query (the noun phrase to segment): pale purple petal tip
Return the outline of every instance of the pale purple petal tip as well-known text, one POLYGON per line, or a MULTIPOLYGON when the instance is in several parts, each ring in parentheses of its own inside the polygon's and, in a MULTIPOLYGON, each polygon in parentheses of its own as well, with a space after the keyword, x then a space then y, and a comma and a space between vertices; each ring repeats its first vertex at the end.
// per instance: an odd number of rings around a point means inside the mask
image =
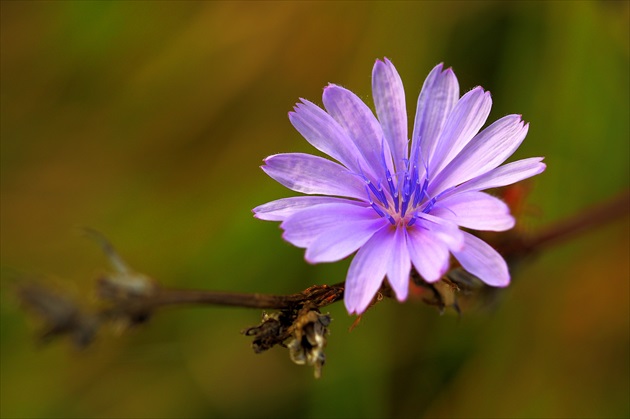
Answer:
POLYGON ((255 218, 272 221, 282 221, 301 210, 319 205, 327 204, 340 203, 365 207, 365 203, 358 201, 326 196, 299 196, 276 200, 256 207, 252 210, 255 218))
POLYGON ((454 195, 441 201, 442 206, 433 211, 433 215, 452 221, 462 227, 484 231, 503 231, 513 228, 515 221, 511 215, 509 207, 502 201, 497 198, 482 192, 467 192, 454 195))
POLYGON ((300 153, 273 154, 265 159, 265 165, 261 167, 268 175, 289 189, 307 194, 316 194, 351 197, 360 199, 365 197, 363 184, 358 176, 349 171, 343 166, 321 157, 300 153))
POLYGON ((490 286, 503 287, 509 285, 510 277, 507 264, 503 258, 498 252, 485 242, 469 233, 464 233, 465 237, 465 247, 460 251, 453 252, 454 256, 461 264, 464 269, 471 273, 490 286))
POLYGON ((379 122, 382 126, 385 138, 393 155, 394 162, 397 168, 402 168, 407 158, 408 154, 407 118, 405 96, 402 80, 395 68, 389 60, 385 59, 385 61, 377 60, 374 66, 372 77, 372 87, 374 102, 379 122))

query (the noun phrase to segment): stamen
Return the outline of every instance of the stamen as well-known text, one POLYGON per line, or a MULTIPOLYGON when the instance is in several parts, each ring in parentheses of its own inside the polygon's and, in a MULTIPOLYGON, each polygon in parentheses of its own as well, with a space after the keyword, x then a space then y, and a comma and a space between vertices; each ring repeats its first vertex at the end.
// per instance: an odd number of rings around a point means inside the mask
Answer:
MULTIPOLYGON (((410 226, 416 223, 417 220, 422 219, 418 214, 414 214, 412 218, 408 224, 406 225, 410 226)), ((429 230, 428 228, 421 224, 420 223, 417 227, 425 230, 429 230)))
POLYGON ((376 188, 372 182, 369 179, 365 178, 365 182, 366 184, 370 189, 373 193, 376 198, 387 208, 388 207, 387 202, 387 200, 382 189, 379 183, 379 188, 376 188))
POLYGON ((415 193, 413 205, 414 207, 418 205, 420 201, 424 196, 428 197, 427 193, 428 185, 429 181, 428 182, 428 176, 424 181, 422 188, 420 188, 420 180, 418 179, 416 194, 415 193))
MULTIPOLYGON (((383 206, 388 209, 389 206, 386 195, 383 191, 380 181, 377 189, 374 185, 370 180, 363 172, 363 171, 359 164, 360 173, 353 173, 361 178, 369 189, 370 189, 376 198, 380 201, 383 206)), ((369 191, 367 194, 369 199, 370 193, 369 195, 369 191)))
POLYGON ((380 199, 382 204, 384 205, 386 209, 389 209, 389 204, 386 196, 383 190, 381 183, 379 179, 378 189, 379 193, 379 199, 380 199))
POLYGON ((377 179, 373 181, 365 175, 359 165, 360 176, 364 183, 367 197, 369 204, 380 217, 386 218, 393 226, 403 222, 408 227, 415 226, 420 213, 428 213, 438 206, 438 201, 443 192, 434 197, 429 196, 430 176, 428 163, 422 155, 421 148, 417 146, 412 156, 413 161, 408 159, 402 159, 396 173, 392 174, 388 165, 385 143, 381 141, 381 152, 380 161, 385 178, 377 179), (424 172, 420 172, 418 161, 424 168, 424 172), (414 214, 407 218, 407 212, 414 214), (390 208, 392 202, 394 208, 390 208))
POLYGON ((370 205, 373 209, 380 217, 387 218, 389 222, 393 225, 397 224, 396 223, 394 219, 390 214, 385 212, 380 208, 378 204, 371 199, 370 190, 367 185, 366 187, 366 192, 368 199, 368 201, 370 205))
MULTIPOLYGON (((441 208, 446 210, 450 212, 455 216, 457 216, 457 214, 452 210, 446 206, 442 205, 438 202, 441 197, 445 194, 451 191, 455 187, 452 187, 440 193, 436 196, 430 200, 429 205, 423 212, 427 213, 433 209, 436 208, 441 208)), ((428 192, 427 195, 428 197, 428 192)))
POLYGON ((422 211, 424 213, 429 213, 433 208, 437 200, 437 199, 435 196, 434 198, 430 198, 432 199, 427 203, 425 207, 422 211))
POLYGON ((371 207, 372 207, 377 214, 381 217, 386 217, 386 215, 378 206, 378 205, 373 202, 370 202, 371 207))
MULTIPOLYGON (((394 203, 395 211, 397 214, 399 211, 399 197, 398 190, 394 190, 394 194, 393 192, 392 197, 394 203)), ((393 189, 393 184, 392 187, 393 189)))
POLYGON ((406 213, 410 199, 412 191, 411 182, 411 178, 408 171, 404 175, 403 191, 402 200, 401 213, 401 217, 404 217, 406 213))

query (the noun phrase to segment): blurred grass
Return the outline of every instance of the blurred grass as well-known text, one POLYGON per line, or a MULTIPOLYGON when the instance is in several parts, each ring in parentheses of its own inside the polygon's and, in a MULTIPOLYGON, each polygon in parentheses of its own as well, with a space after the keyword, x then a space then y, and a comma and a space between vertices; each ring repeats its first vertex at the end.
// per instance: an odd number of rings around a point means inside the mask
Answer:
POLYGON ((496 311, 441 317, 425 305, 385 303, 367 314, 358 330, 346 332, 352 321, 340 305, 330 308, 334 320, 323 380, 314 381, 310 370, 293 366, 282 349, 255 356, 239 331, 260 318, 256 311, 214 308, 173 311, 156 317, 146 328, 118 337, 105 333, 95 347, 78 355, 61 342, 41 349, 32 343, 33 324, 19 311, 9 289, 15 273, 40 274, 67 285, 76 295, 87 291, 105 261, 95 246, 75 233, 74 226, 86 225, 105 232, 132 266, 172 286, 284 293, 343 279, 347 263, 311 266, 303 262, 303 252, 283 242, 276 224, 254 220, 249 210, 258 204, 290 194, 259 171, 262 157, 281 151, 312 151, 293 129, 285 116, 300 96, 320 104, 321 89, 330 81, 352 89, 369 103, 371 66, 378 56, 392 59, 405 82, 410 113, 426 73, 439 61, 454 67, 463 92, 479 84, 493 92, 492 120, 509 113, 522 113, 531 131, 515 158, 544 155, 549 169, 533 182, 524 225, 534 228, 572 214, 629 187, 629 10, 627 2, 98 2, 1 2, 0 249, 2 272, 0 414, 6 417, 629 417, 628 220, 550 251, 520 269, 496 311))

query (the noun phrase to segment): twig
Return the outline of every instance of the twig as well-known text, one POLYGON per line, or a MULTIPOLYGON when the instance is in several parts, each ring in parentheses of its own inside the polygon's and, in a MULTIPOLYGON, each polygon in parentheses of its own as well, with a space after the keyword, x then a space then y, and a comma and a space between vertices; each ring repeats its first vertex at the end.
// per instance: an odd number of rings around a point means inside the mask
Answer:
POLYGON ((288 295, 279 295, 255 293, 245 293, 214 291, 176 289, 162 288, 147 304, 154 308, 166 306, 191 304, 204 305, 212 305, 235 306, 247 308, 266 309, 291 309, 308 301, 316 307, 322 307, 339 300, 343 295, 343 282, 332 286, 324 285, 311 287, 302 292, 288 295))
POLYGON ((583 211, 574 216, 551 225, 532 235, 523 235, 511 239, 508 243, 504 242, 500 249, 500 253, 507 258, 526 256, 549 247, 563 243, 570 239, 615 221, 620 217, 627 216, 630 212, 630 191, 626 190, 613 199, 583 211))

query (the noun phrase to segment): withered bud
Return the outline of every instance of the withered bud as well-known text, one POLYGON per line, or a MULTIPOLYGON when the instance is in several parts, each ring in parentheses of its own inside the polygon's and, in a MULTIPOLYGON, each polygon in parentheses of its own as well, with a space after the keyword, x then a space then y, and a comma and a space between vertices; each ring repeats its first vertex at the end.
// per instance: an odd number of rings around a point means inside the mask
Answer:
POLYGON ((291 360, 298 365, 305 365, 313 366, 315 378, 320 378, 322 368, 325 362, 325 358, 324 349, 327 343, 328 327, 331 321, 329 314, 324 315, 316 310, 309 310, 303 313, 300 313, 292 327, 291 333, 291 337, 287 345, 291 360))
POLYGON ((260 353, 269 349, 278 344, 282 344, 286 337, 285 331, 286 329, 286 317, 285 313, 279 312, 270 313, 263 312, 261 324, 257 326, 251 327, 242 331, 243 335, 255 337, 252 343, 252 347, 255 353, 260 353))
POLYGON ((422 299, 426 304, 436 306, 439 311, 442 315, 447 307, 451 307, 459 314, 461 314, 458 298, 461 294, 467 294, 471 291, 472 281, 477 278, 469 278, 464 275, 471 275, 459 268, 457 268, 450 271, 438 281, 433 283, 428 283, 414 270, 412 270, 411 278, 414 284, 430 291, 431 295, 427 296, 422 299))

